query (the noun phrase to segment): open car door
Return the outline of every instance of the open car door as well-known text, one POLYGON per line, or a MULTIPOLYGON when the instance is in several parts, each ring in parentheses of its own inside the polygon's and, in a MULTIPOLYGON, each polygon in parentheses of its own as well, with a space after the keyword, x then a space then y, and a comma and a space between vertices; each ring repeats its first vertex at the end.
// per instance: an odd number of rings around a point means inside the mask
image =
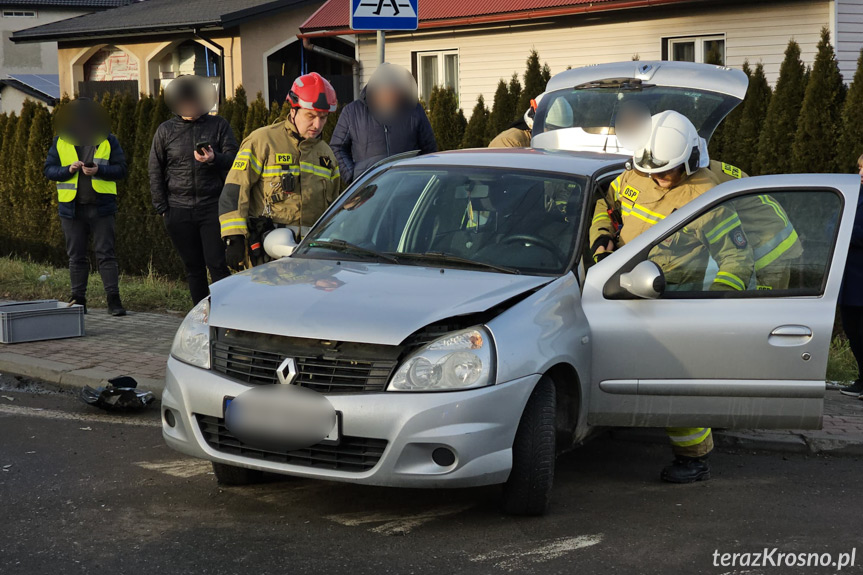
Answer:
MULTIPOLYGON (((859 176, 822 174, 755 177, 720 185, 677 211, 593 267, 586 274, 582 304, 591 330, 592 362, 589 420, 590 425, 755 428, 819 428, 821 423, 826 369, 838 296, 858 202, 859 176), (700 277, 702 281, 673 284, 674 274, 665 274, 657 250, 673 245, 676 235, 720 207, 740 211, 755 203, 774 209, 793 229, 783 242, 787 246, 798 240, 800 249, 782 250, 780 244, 752 257, 752 275, 742 279, 743 288, 736 291, 710 291, 717 264, 708 256, 688 260, 687 278, 700 277), (759 285, 766 268, 781 276, 769 290, 759 285)), ((738 249, 752 249, 744 242, 737 242, 738 249)))
POLYGON ((714 65, 663 61, 632 61, 591 66, 566 71, 556 75, 549 82, 539 104, 534 121, 532 144, 535 148, 614 153, 632 155, 633 150, 629 150, 617 137, 616 124, 623 106, 636 103, 652 115, 667 110, 679 111, 691 120, 704 140, 708 142, 719 123, 744 99, 749 81, 743 71, 714 65))

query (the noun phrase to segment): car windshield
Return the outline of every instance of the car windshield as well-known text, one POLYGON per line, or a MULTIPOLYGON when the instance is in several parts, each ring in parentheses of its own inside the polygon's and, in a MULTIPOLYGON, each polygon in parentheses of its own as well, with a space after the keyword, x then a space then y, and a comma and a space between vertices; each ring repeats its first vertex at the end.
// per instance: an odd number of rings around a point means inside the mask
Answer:
POLYGON ((340 200, 334 211, 311 232, 297 252, 298 257, 366 259, 401 265, 429 265, 475 269, 493 272, 558 275, 566 271, 572 259, 580 225, 586 179, 578 176, 524 170, 455 166, 413 167, 395 166, 370 178, 340 200))
POLYGON ((614 135, 616 122, 620 116, 621 109, 626 109, 627 104, 635 104, 648 110, 651 115, 668 110, 674 110, 686 116, 693 122, 701 137, 709 140, 718 125, 739 101, 732 96, 701 90, 663 86, 643 85, 635 81, 603 81, 573 88, 554 91, 543 96, 536 114, 534 126, 534 135, 566 128, 579 128, 590 134, 603 135, 614 135))

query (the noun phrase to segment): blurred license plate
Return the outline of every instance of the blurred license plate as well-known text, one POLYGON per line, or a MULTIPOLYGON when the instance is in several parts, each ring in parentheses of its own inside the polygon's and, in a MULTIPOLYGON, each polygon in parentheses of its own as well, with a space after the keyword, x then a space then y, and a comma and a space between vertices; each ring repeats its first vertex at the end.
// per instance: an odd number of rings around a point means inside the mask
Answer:
MULTIPOLYGON (((334 426, 330 433, 319 443, 327 445, 337 445, 340 440, 340 433, 342 413, 336 410, 336 421, 334 426)), ((230 404, 234 398, 232 397, 224 397, 224 412, 223 416, 226 421, 227 419, 227 415, 230 404)))

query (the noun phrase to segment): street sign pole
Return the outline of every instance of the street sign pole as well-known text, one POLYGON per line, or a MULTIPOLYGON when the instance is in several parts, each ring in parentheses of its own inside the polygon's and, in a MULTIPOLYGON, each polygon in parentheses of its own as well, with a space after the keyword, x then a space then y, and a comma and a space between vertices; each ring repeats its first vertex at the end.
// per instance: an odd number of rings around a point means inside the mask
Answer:
POLYGON ((385 63, 385 52, 386 32, 383 30, 377 30, 377 57, 379 65, 385 63))

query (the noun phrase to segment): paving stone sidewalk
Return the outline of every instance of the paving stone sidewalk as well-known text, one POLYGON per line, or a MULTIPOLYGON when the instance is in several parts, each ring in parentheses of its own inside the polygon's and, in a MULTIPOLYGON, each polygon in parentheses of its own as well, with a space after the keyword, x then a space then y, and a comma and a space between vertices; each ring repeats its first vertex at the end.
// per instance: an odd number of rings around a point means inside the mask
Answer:
MULTIPOLYGON (((104 310, 92 309, 85 317, 85 337, 19 344, 0 344, 0 372, 31 377, 68 387, 98 386, 109 378, 121 375, 133 376, 139 383, 139 387, 152 391, 159 397, 164 386, 165 366, 174 335, 182 320, 178 315, 130 312, 126 317, 112 318, 104 310)), ((863 401, 842 395, 837 390, 827 390, 822 430, 715 430, 716 443, 721 446, 805 453, 825 453, 863 455, 863 401)), ((624 440, 668 442, 662 430, 644 429, 619 429, 612 431, 613 436, 624 440)))
POLYGON ((27 376, 69 387, 96 386, 117 375, 127 375, 135 378, 141 387, 160 395, 164 385, 165 367, 174 335, 182 320, 182 316, 131 312, 125 317, 112 317, 103 309, 91 309, 85 317, 85 337, 14 344, 0 344, 0 372, 27 376))

